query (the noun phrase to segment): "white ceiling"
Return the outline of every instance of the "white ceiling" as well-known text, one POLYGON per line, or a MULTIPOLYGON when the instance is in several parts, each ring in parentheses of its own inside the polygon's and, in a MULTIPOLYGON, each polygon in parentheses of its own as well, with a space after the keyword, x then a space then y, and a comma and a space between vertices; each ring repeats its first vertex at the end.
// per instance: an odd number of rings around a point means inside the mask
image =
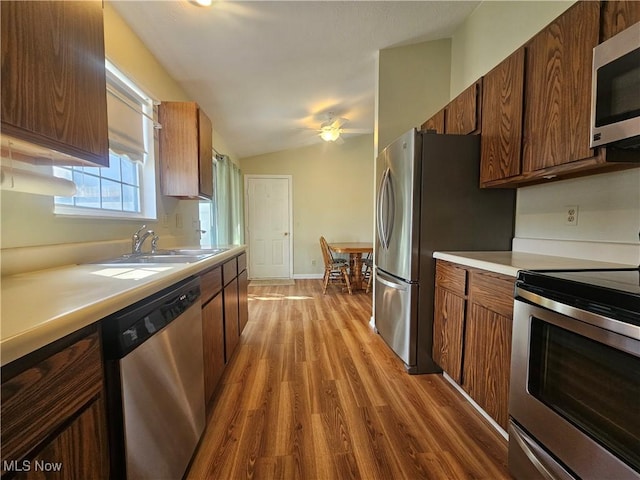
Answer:
POLYGON ((240 158, 322 142, 315 131, 331 112, 350 121, 344 128, 373 133, 377 51, 382 49, 448 37, 480 1, 219 1, 209 8, 198 7, 185 0, 168 1, 112 1, 113 6, 192 99, 198 102, 212 120, 214 128, 224 139, 230 149, 240 158))

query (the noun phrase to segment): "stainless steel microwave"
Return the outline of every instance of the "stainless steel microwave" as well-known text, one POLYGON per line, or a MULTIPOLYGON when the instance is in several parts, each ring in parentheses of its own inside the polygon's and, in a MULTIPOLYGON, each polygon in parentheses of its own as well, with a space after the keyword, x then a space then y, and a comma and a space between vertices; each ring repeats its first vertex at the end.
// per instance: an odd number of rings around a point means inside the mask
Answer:
POLYGON ((621 148, 640 149, 640 21, 595 47, 593 53, 592 95, 591 114, 591 148, 612 143, 621 148))

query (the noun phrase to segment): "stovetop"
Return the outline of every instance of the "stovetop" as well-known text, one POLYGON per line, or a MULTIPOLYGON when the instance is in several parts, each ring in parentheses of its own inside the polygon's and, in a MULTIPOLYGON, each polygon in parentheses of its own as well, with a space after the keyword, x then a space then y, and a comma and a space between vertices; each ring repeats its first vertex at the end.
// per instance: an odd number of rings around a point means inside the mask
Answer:
POLYGON ((640 326, 640 269, 605 269, 607 270, 533 271, 519 271, 516 286, 544 297, 588 311, 625 321, 640 326))

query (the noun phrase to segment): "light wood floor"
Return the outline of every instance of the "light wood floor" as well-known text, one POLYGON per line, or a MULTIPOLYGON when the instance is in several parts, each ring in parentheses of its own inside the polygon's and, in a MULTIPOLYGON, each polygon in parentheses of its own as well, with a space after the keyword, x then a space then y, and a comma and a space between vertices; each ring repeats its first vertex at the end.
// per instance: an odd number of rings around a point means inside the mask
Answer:
POLYGON ((507 444, 440 374, 411 376, 405 373, 400 362, 368 324, 371 316, 371 294, 357 293, 351 296, 330 285, 327 295, 322 295, 320 280, 297 280, 295 286, 249 287, 249 321, 242 336, 241 343, 227 367, 213 404, 206 431, 187 478, 192 479, 225 479, 248 478, 283 479, 467 479, 492 479, 510 478, 506 468, 507 444))

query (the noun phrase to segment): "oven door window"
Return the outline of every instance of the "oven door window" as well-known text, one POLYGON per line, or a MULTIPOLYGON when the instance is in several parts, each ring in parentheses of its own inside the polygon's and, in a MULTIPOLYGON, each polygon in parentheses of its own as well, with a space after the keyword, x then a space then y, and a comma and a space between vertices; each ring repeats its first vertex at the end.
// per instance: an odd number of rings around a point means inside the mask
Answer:
POLYGON ((608 125, 636 117, 640 115, 640 96, 638 92, 640 88, 640 49, 636 49, 623 56, 597 69, 597 91, 595 117, 595 123, 596 127, 608 125))
POLYGON ((533 317, 531 323, 531 333, 528 388, 531 394, 635 469, 640 471, 640 377, 640 359, 634 356, 533 317))

